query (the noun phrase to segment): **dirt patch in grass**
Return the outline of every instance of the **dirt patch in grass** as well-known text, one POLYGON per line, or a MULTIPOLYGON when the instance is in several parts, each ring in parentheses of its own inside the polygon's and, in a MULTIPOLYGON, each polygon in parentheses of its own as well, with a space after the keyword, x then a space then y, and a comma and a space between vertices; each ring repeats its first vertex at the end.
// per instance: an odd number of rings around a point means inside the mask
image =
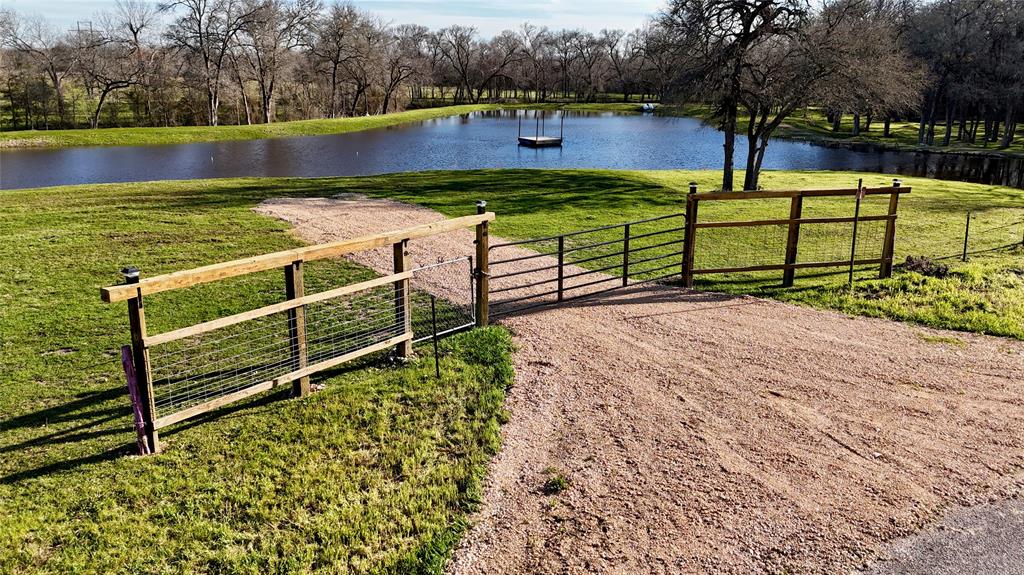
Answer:
MULTIPOLYGON (((929 337, 957 337, 964 345, 936 345, 919 337, 920 328, 884 320, 858 318, 765 300, 649 285, 505 319, 515 338, 516 383, 505 403, 512 416, 503 429, 503 449, 491 466, 481 511, 448 568, 455 573, 758 572, 838 573, 863 564, 885 541, 916 531, 951 506, 1020 495, 1024 487, 1024 342, 934 330, 929 337), (554 468, 572 480, 553 505, 542 488, 554 468)), ((303 238, 317 243, 438 220, 440 214, 396 202, 351 198, 344 200, 304 199, 267 202, 259 210, 291 221, 303 238)), ((414 242, 410 252, 419 263, 472 252, 470 231, 414 242)), ((385 273, 392 265, 386 252, 360 260, 385 273)))

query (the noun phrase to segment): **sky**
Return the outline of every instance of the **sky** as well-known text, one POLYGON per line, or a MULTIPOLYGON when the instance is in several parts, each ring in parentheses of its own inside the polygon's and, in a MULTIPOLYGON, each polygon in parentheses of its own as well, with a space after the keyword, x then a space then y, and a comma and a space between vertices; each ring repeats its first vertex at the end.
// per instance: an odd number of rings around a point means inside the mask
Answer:
MULTIPOLYGON (((417 23, 434 29, 453 24, 475 26, 484 36, 491 36, 503 30, 516 28, 526 21, 551 28, 581 28, 596 32, 604 28, 634 29, 642 25, 647 17, 657 12, 663 6, 663 0, 510 0, 484 1, 458 0, 353 0, 355 6, 375 13, 396 24, 417 23)), ((90 21, 96 12, 112 8, 115 0, 0 0, 0 6, 25 14, 37 13, 58 26, 70 29, 75 27, 77 21, 90 21)))

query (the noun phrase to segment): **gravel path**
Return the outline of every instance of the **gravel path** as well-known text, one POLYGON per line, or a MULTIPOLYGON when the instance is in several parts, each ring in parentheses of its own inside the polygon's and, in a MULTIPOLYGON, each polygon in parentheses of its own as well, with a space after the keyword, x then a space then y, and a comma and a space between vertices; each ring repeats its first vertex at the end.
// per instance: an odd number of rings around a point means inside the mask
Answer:
MULTIPOLYGON (((857 318, 770 301, 646 285, 505 319, 516 339, 516 384, 506 401, 512 417, 503 429, 503 451, 492 461, 481 512, 449 565, 452 573, 740 573, 763 572, 838 573, 863 566, 884 542, 916 531, 947 508, 1018 496, 1024 489, 1024 342, 932 330, 884 320, 857 318), (569 480, 569 488, 557 495, 544 494, 543 485, 554 469, 569 480), (937 343, 929 335, 953 336, 963 344, 937 343)), ((257 211, 290 221, 304 240, 318 243, 440 219, 433 211, 393 202, 349 197, 338 199, 291 199, 266 202, 257 211)), ((419 264, 472 253, 471 230, 411 242, 411 256, 419 264)), ((385 272, 391 269, 390 249, 353 258, 385 272)), ((453 297, 444 280, 426 288, 453 297)))

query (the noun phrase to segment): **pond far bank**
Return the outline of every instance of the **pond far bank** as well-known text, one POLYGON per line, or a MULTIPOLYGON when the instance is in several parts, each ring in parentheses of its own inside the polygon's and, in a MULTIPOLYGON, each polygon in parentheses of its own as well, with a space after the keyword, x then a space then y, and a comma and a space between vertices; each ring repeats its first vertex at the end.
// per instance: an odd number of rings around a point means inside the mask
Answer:
POLYGON ((484 111, 510 109, 555 110, 629 113, 641 111, 641 103, 567 103, 498 104, 480 103, 415 109, 379 115, 278 122, 266 124, 205 126, 144 127, 48 130, 28 130, 0 132, 0 149, 49 148, 61 148, 87 146, 121 146, 179 144, 341 134, 484 111))
MULTIPOLYGON (((786 119, 771 137, 806 142, 825 147, 868 152, 899 152, 957 156, 1024 159, 1024 135, 1017 137, 1009 148, 999 149, 994 143, 988 146, 953 141, 949 146, 931 145, 921 145, 917 143, 917 123, 905 121, 892 121, 889 137, 882 137, 881 121, 874 121, 875 130, 865 130, 858 136, 852 136, 852 117, 845 116, 839 132, 833 132, 824 115, 818 109, 806 109, 795 113, 786 119)), ((658 114, 697 118, 713 126, 711 106, 703 104, 660 105, 658 114)), ((741 113, 737 133, 744 133, 747 117, 741 113)), ((937 125, 936 140, 942 140, 943 127, 937 125)))

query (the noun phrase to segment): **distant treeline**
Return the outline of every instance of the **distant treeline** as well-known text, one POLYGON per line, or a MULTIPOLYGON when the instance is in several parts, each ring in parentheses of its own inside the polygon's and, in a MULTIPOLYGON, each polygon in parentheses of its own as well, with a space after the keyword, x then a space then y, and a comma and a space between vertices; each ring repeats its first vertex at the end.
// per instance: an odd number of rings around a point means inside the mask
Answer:
POLYGON ((638 30, 553 30, 528 24, 485 39, 473 28, 455 25, 435 31, 416 24, 392 25, 347 3, 322 4, 319 0, 172 0, 159 5, 139 0, 119 0, 106 12, 70 31, 60 30, 41 18, 0 10, 0 120, 4 129, 133 126, 211 125, 388 113, 415 102, 544 101, 652 98, 710 102, 721 108, 727 123, 730 106, 769 96, 769 107, 784 110, 796 102, 759 73, 796 82, 805 95, 798 104, 822 106, 838 128, 843 117, 853 115, 855 132, 875 120, 886 124, 895 117, 921 121, 920 143, 978 142, 983 139, 1010 145, 1024 104, 1024 0, 828 0, 812 8, 805 0, 670 0, 662 13, 638 30), (786 76, 794 71, 786 61, 817 66, 815 74, 786 76), (808 45, 838 53, 839 57, 807 52, 808 45), (954 127, 935 142, 936 124, 954 127))
POLYGON ((392 25, 345 2, 324 6, 316 0, 176 0, 159 6, 137 0, 120 0, 106 13, 72 31, 59 30, 44 20, 8 11, 0 14, 0 30, 4 48, 0 65, 0 91, 5 129, 49 129, 106 125, 139 126, 209 125, 378 114, 404 109, 416 98, 435 103, 472 103, 502 99, 596 101, 600 93, 615 92, 614 99, 659 98, 667 86, 666 36, 654 25, 628 34, 617 30, 595 34, 580 30, 553 31, 528 24, 485 40, 471 27, 453 26, 435 31, 414 24, 392 25))

